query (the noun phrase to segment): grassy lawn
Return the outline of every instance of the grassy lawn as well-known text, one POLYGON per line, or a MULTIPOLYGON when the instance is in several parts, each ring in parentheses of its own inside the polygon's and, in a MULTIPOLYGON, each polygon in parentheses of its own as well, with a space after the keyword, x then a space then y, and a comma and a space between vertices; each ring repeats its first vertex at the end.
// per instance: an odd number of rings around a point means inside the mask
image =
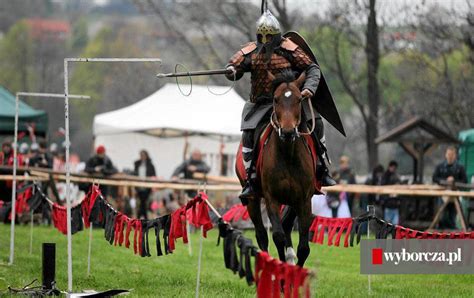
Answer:
MULTIPOLYGON (((86 289, 104 290, 113 288, 132 289, 131 296, 138 297, 194 297, 196 282, 197 254, 199 239, 197 234, 191 235, 193 255, 189 256, 187 247, 181 243, 177 243, 177 249, 173 255, 144 258, 134 255, 132 250, 121 247, 112 247, 105 241, 102 230, 94 230, 92 256, 92 275, 87 277, 87 270, 88 231, 83 231, 73 236, 73 256, 74 290, 79 291, 86 289)), ((0 224, 0 292, 6 290, 8 285, 18 288, 27 284, 35 278, 41 279, 41 242, 57 242, 56 278, 58 286, 61 290, 67 289, 67 276, 66 237, 51 227, 35 227, 33 254, 29 255, 29 227, 17 226, 16 239, 15 261, 13 266, 7 266, 9 250, 9 225, 0 224)), ((312 282, 312 295, 324 297, 363 297, 367 296, 367 276, 359 274, 359 248, 331 247, 311 244, 311 254, 306 265, 315 271, 317 276, 312 282)), ((372 277, 372 296, 383 297, 449 297, 474 297, 474 275, 381 275, 372 277)), ((208 239, 204 239, 201 282, 201 297, 255 297, 255 288, 247 286, 245 282, 224 267, 222 252, 222 246, 216 247, 217 231, 209 232, 208 239)), ((155 255, 154 238, 150 232, 150 249, 155 255)), ((275 247, 270 247, 270 253, 275 256, 275 247)), ((249 231, 246 236, 253 237, 253 232, 249 231)))

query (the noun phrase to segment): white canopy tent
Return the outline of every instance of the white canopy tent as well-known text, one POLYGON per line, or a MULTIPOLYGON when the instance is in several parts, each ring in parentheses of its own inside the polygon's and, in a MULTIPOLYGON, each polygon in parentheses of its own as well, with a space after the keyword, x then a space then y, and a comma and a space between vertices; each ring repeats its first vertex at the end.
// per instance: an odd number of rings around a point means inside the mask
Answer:
MULTIPOLYGON (((225 155, 223 162, 227 169, 226 174, 233 174, 233 164, 240 136, 240 123, 244 100, 233 90, 222 96, 214 95, 210 93, 206 86, 193 85, 191 94, 187 97, 181 94, 175 84, 166 84, 165 86, 141 101, 127 107, 95 116, 93 127, 96 145, 105 145, 108 155, 119 169, 132 169, 134 161, 138 159, 139 152, 142 148, 148 151, 157 169, 158 175, 167 178, 171 175, 175 167, 183 161, 183 151, 187 140, 189 147, 188 154, 193 148, 200 149, 203 153, 214 174, 221 174, 221 154, 225 155)), ((219 94, 225 92, 229 87, 209 86, 212 91, 219 94)), ((181 85, 182 90, 189 90, 190 85, 181 85)))

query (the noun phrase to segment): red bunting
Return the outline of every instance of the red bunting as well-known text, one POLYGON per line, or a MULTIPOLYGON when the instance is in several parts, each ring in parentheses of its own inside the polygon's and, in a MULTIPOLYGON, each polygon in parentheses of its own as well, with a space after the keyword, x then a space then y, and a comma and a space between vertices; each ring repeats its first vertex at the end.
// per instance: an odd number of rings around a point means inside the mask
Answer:
POLYGON ((175 249, 175 243, 176 239, 181 238, 183 238, 183 243, 188 243, 187 233, 186 226, 186 206, 184 206, 172 213, 171 217, 171 221, 169 237, 169 247, 170 251, 176 250, 175 249))
POLYGON ((190 213, 189 212, 190 217, 189 219, 191 224, 197 228, 203 226, 203 236, 207 238, 207 231, 212 229, 213 225, 209 215, 209 208, 207 202, 208 198, 206 194, 201 192, 192 200, 186 205, 186 209, 189 209, 190 213))
POLYGON ((52 220, 55 227, 62 233, 66 235, 67 233, 67 212, 65 207, 61 206, 56 203, 55 202, 52 206, 52 220))
POLYGON ((130 218, 124 214, 120 212, 119 211, 115 218, 114 227, 114 243, 115 247, 117 244, 121 247, 124 241, 124 228, 126 224, 127 226, 130 219, 130 218))
POLYGON ((16 206, 15 211, 17 215, 24 213, 29 211, 29 206, 27 202, 32 196, 32 187, 28 187, 24 192, 17 194, 16 206))
POLYGON ((100 188, 96 185, 92 185, 89 191, 84 198, 81 204, 83 218, 84 224, 86 228, 89 228, 90 224, 90 217, 92 210, 97 198, 101 195, 100 188))
POLYGON ((442 232, 424 232, 407 228, 397 225, 396 228, 395 239, 474 239, 474 233, 470 232, 448 232, 450 233, 442 232))
POLYGON ((315 233, 311 241, 315 243, 323 244, 324 240, 324 236, 326 231, 328 232, 328 244, 329 246, 333 245, 338 246, 340 245, 340 240, 344 231, 346 232, 344 240, 344 247, 349 247, 349 238, 353 223, 353 218, 331 218, 319 216, 316 216, 310 228, 310 232, 315 233))
POLYGON ((302 287, 304 291, 304 297, 310 298, 310 292, 308 280, 309 276, 309 270, 297 266, 282 262, 269 256, 267 252, 259 252, 256 257, 255 278, 257 286, 257 297, 272 297, 277 298, 281 297, 281 287, 284 283, 283 293, 285 298, 300 297, 299 292, 302 287))
POLYGON ((248 220, 249 218, 249 214, 247 208, 241 204, 237 204, 233 206, 222 216, 223 220, 227 222, 236 222, 240 220, 248 220))
POLYGON ((125 247, 128 248, 130 247, 130 238, 129 240, 131 230, 133 229, 134 230, 133 243, 134 253, 142 255, 142 225, 140 220, 138 219, 131 219, 129 218, 127 222, 126 220, 127 226, 125 236, 125 247))
POLYGON ((198 228, 202 226, 204 227, 204 231, 203 236, 206 237, 208 230, 212 229, 213 225, 209 216, 209 210, 206 201, 208 198, 205 193, 201 192, 195 198, 190 201, 184 206, 177 210, 171 214, 171 221, 169 237, 169 247, 170 251, 175 250, 175 241, 179 238, 183 238, 183 243, 188 243, 188 237, 187 233, 186 226, 187 215, 189 214, 189 220, 191 224, 198 228))

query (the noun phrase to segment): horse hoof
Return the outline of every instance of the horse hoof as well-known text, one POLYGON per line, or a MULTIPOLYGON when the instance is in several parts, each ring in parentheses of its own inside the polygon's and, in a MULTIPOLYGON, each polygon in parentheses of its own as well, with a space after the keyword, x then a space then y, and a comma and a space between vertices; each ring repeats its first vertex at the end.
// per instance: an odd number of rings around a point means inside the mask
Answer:
POLYGON ((296 263, 296 255, 294 249, 292 247, 288 247, 286 250, 285 258, 287 263, 292 264, 290 265, 295 265, 296 263))

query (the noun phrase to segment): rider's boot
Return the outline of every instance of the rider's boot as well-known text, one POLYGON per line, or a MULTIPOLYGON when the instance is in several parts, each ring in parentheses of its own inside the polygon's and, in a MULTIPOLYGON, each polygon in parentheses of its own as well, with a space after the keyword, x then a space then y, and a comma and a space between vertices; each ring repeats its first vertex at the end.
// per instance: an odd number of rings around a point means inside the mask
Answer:
POLYGON ((331 176, 323 158, 319 157, 318 156, 318 161, 316 169, 316 176, 318 181, 320 181, 322 186, 332 186, 337 184, 337 183, 331 176))
POLYGON ((243 205, 247 205, 250 199, 251 200, 252 200, 256 198, 256 175, 255 171, 254 166, 251 166, 246 170, 247 174, 247 178, 245 184, 239 197, 241 200, 243 205))
POLYGON ((318 181, 320 181, 322 186, 332 186, 338 184, 331 176, 328 168, 326 162, 327 154, 327 150, 325 144, 325 137, 323 131, 321 139, 318 137, 316 132, 314 132, 311 134, 315 143, 318 157, 316 168, 316 177, 318 181))

